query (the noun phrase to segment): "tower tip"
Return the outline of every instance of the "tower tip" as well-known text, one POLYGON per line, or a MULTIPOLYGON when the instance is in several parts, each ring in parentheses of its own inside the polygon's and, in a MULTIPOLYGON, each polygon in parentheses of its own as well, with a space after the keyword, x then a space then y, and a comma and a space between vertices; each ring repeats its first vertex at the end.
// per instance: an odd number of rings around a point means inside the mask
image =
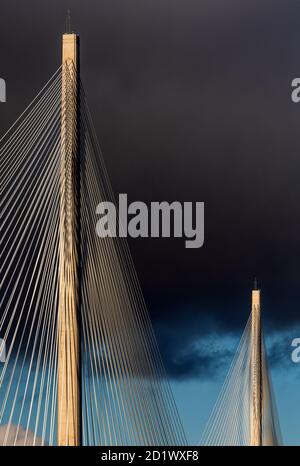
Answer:
POLYGON ((258 290, 257 278, 255 276, 254 281, 254 288, 252 289, 257 290, 258 290))
POLYGON ((67 10, 66 25, 66 32, 67 34, 71 34, 72 30, 71 25, 71 14, 70 9, 67 10))

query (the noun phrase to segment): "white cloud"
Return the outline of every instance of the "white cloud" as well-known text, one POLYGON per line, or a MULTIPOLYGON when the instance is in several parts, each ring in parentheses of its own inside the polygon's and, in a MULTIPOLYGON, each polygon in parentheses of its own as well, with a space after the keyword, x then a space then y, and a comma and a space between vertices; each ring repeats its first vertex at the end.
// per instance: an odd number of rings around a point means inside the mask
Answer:
POLYGON ((38 437, 34 438, 34 433, 28 429, 27 431, 20 426, 12 425, 14 424, 9 425, 5 425, 0 425, 0 446, 25 446, 23 445, 29 446, 33 446, 43 445, 43 440, 38 437))

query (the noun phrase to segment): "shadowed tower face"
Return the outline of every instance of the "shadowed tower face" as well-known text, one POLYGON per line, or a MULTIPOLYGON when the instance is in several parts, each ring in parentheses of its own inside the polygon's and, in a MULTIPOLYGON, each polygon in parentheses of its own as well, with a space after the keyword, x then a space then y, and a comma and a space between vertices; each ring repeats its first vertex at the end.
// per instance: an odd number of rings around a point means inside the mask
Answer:
POLYGON ((250 431, 251 436, 250 443, 251 446, 262 446, 262 350, 261 327, 260 302, 260 290, 254 289, 252 292, 252 303, 251 326, 251 341, 252 345, 251 356, 251 387, 252 393, 250 421, 251 422, 250 431))
POLYGON ((80 260, 79 227, 79 152, 78 129, 79 123, 78 113, 79 39, 76 34, 63 34, 62 68, 61 158, 60 167, 60 205, 59 260, 59 299, 58 322, 58 422, 57 430, 58 434, 58 445, 74 446, 80 444, 80 414, 81 410, 80 401, 80 343, 79 320, 79 264, 80 260))

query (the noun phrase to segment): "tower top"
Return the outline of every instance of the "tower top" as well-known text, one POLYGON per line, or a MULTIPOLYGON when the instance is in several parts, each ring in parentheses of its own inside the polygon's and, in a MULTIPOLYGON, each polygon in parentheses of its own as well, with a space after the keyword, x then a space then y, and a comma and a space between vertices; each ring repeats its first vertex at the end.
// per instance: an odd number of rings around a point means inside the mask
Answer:
POLYGON ((254 280, 254 284, 252 292, 252 308, 256 306, 260 306, 260 290, 258 288, 257 279, 255 276, 254 280))
POLYGON ((77 75, 79 71, 79 36, 73 33, 65 33, 62 37, 62 64, 64 67, 67 63, 67 68, 72 74, 75 70, 77 75))

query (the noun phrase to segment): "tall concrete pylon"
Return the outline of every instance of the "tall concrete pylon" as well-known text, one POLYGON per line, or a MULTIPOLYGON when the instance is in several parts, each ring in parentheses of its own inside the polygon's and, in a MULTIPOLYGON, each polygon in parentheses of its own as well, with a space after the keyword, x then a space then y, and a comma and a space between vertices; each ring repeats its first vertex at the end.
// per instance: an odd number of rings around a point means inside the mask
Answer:
POLYGON ((261 327, 261 313, 260 290, 257 289, 257 285, 256 282, 252 294, 252 303, 251 326, 251 384, 251 411, 250 420, 251 424, 250 429, 250 433, 251 437, 250 442, 251 446, 262 446, 262 350, 261 327))
POLYGON ((58 409, 57 440, 59 446, 75 446, 81 444, 81 369, 80 346, 80 274, 79 270, 80 258, 80 193, 79 170, 79 110, 78 106, 79 98, 79 37, 75 34, 69 32, 63 35, 62 48, 62 85, 61 140, 60 191, 60 229, 59 252, 59 297, 58 320, 58 392, 57 405, 58 409))

